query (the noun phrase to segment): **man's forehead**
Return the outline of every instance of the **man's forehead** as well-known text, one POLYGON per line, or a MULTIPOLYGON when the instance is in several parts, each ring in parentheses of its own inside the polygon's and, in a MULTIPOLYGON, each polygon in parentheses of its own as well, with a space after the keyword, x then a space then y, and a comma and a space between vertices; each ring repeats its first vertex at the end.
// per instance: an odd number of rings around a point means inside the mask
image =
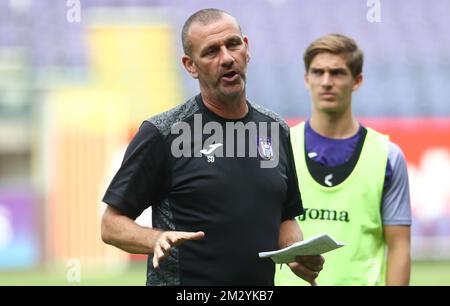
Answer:
POLYGON ((320 53, 314 57, 312 61, 311 60, 310 68, 329 68, 333 69, 340 68, 348 68, 347 65, 347 59, 345 55, 343 54, 321 53, 320 53))
POLYGON ((203 40, 211 40, 225 37, 234 35, 241 36, 239 26, 236 20, 232 17, 228 15, 224 15, 219 19, 215 21, 205 24, 199 21, 192 23, 190 28, 188 32, 188 36, 191 40, 197 38, 203 40))

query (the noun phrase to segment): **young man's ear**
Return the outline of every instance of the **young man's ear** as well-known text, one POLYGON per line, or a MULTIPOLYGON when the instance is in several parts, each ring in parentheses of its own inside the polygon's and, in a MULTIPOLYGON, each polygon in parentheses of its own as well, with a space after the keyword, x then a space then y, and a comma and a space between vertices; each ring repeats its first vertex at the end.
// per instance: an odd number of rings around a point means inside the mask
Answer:
POLYGON ((194 79, 198 79, 198 74, 195 63, 193 61, 191 57, 187 55, 183 55, 182 60, 182 62, 185 68, 188 72, 194 79))
POLYGON ((360 74, 354 78, 354 83, 352 87, 352 91, 356 91, 361 86, 363 82, 363 76, 364 75, 360 74))
POLYGON ((310 90, 310 88, 308 74, 309 73, 305 72, 304 77, 304 85, 306 89, 310 90))

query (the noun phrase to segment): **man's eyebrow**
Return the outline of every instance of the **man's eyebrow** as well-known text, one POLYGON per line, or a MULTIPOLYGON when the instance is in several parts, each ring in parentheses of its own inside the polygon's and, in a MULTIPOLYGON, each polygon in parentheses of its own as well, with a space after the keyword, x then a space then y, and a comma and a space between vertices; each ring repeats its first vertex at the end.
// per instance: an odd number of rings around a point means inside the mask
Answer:
POLYGON ((218 44, 216 43, 209 43, 211 44, 207 45, 201 49, 201 54, 205 54, 204 53, 215 49, 218 48, 218 44))
POLYGON ((234 35, 228 38, 227 39, 226 41, 242 41, 242 38, 241 37, 237 35, 234 35))
POLYGON ((344 67, 330 68, 315 67, 311 67, 310 70, 313 71, 323 71, 327 70, 333 72, 344 72, 347 70, 344 67))
MULTIPOLYGON (((203 47, 200 52, 201 55, 209 51, 212 51, 218 48, 219 46, 220 45, 216 42, 213 42, 203 47)), ((238 42, 242 43, 242 37, 238 35, 234 35, 230 37, 229 37, 225 40, 225 44, 236 42, 238 42)))
POLYGON ((329 70, 333 71, 337 71, 335 72, 341 71, 345 71, 347 70, 343 67, 339 67, 335 68, 332 68, 329 70))

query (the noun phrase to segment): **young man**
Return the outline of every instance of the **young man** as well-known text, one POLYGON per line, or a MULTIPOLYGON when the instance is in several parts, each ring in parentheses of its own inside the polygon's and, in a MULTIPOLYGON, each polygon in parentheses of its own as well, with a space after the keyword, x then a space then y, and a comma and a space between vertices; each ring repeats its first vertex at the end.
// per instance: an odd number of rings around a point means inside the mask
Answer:
MULTIPOLYGON (((294 218, 302 212, 301 202, 289 138, 289 130, 284 122, 273 113, 247 101, 245 91, 247 64, 249 60, 248 39, 242 35, 238 22, 230 14, 214 9, 206 9, 193 14, 183 26, 182 39, 185 54, 181 60, 191 76, 199 81, 200 94, 176 108, 145 121, 129 146, 122 165, 102 199, 109 205, 102 219, 102 239, 128 252, 149 254, 147 280, 147 285, 273 285, 275 265, 268 259, 259 259, 258 252, 284 247, 302 239, 300 230, 294 218), (145 228, 135 224, 134 220, 148 206, 152 207, 152 228, 145 228), (269 130, 258 130, 258 135, 247 130, 259 126, 270 126, 269 130), (238 138, 234 137, 236 129, 229 131, 229 126, 244 126, 244 130, 237 128, 238 138), (262 167, 262 162, 272 162, 271 167, 262 167)), ((322 268, 323 260, 321 256, 300 257, 292 266, 295 273, 312 284, 322 268)))
MULTIPOLYGON (((399 147, 389 141, 388 137, 360 124, 352 113, 352 93, 361 86, 363 78, 362 74, 363 54, 352 39, 338 34, 332 34, 317 39, 306 50, 304 56, 305 70, 305 85, 311 94, 313 105, 311 119, 291 128, 291 138, 300 185, 305 214, 298 218, 305 238, 324 233, 330 233, 335 239, 348 244, 341 249, 325 254, 326 266, 317 280, 319 285, 373 285, 377 284, 400 285, 408 285, 410 275, 410 230, 411 218, 408 179, 405 160, 399 147)), ((276 284, 283 285, 302 284, 288 269, 283 268, 276 274, 276 284)))

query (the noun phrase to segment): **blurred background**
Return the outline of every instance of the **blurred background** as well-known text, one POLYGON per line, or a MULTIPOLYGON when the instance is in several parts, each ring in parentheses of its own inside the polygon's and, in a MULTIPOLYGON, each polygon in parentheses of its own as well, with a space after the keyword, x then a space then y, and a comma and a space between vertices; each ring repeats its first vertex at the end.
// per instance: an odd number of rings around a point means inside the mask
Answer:
MULTIPOLYGON (((362 122, 385 133, 403 149, 408 163, 413 215, 412 237, 413 257, 412 285, 450 285, 450 92, 447 87, 450 79, 450 2, 446 0, 380 0, 310 1, 288 0, 205 1, 201 0, 0 0, 0 285, 143 285, 145 281, 145 257, 129 255, 102 243, 100 237, 100 217, 104 208, 100 198, 120 164, 127 144, 143 120, 177 105, 198 93, 198 85, 184 70, 181 63, 182 49, 179 37, 183 23, 195 11, 208 7, 221 8, 236 16, 249 40, 251 56, 248 75, 248 96, 250 100, 276 111, 292 124, 308 116, 310 109, 310 98, 303 85, 303 52, 310 42, 321 35, 336 32, 353 37, 365 52, 364 84, 354 97, 354 110, 362 122)), ((142 224, 151 224, 150 210, 137 219, 142 224)))

